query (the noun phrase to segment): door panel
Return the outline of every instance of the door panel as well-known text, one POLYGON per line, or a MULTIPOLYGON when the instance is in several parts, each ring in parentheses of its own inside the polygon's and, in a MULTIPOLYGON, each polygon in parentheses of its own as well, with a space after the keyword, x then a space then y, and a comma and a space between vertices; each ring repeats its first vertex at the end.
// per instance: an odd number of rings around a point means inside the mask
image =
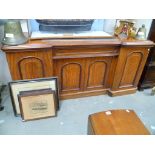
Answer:
POLYGON ((103 57, 101 58, 93 58, 87 59, 86 67, 86 71, 85 76, 86 74, 86 80, 85 89, 95 89, 93 88, 97 89, 106 88, 107 84, 107 80, 108 76, 111 63, 112 59, 112 57, 103 57))
POLYGON ((97 61, 93 63, 89 66, 88 73, 88 81, 87 86, 88 88, 95 87, 99 87, 103 85, 105 78, 105 74, 107 67, 107 63, 103 61, 97 61))
POLYGON ((39 50, 34 49, 34 50, 19 51, 15 52, 17 51, 12 52, 7 55, 7 59, 12 77, 13 80, 18 80, 29 79, 38 78, 49 77, 53 76, 53 61, 51 60, 52 54, 51 50, 43 49, 37 49, 39 50))
POLYGON ((136 88, 143 70, 148 54, 148 48, 144 47, 122 47, 120 51, 120 53, 114 77, 113 85, 112 86, 112 90, 115 91, 119 89, 121 90, 126 89, 136 88))
POLYGON ((61 70, 62 88, 61 86, 62 91, 71 90, 80 90, 81 75, 82 69, 81 65, 78 63, 69 63, 65 64, 64 66, 62 66, 61 70))
POLYGON ((127 56, 126 63, 124 67, 124 70, 120 84, 120 87, 127 86, 133 86, 134 84, 134 80, 135 78, 140 65, 141 65, 141 61, 142 61, 143 54, 139 52, 134 52, 132 53, 131 53, 127 56))
POLYGON ((81 91, 83 90, 84 74, 84 66, 85 64, 83 59, 62 59, 58 60, 54 60, 54 75, 58 76, 59 80, 60 91, 63 93, 69 93, 73 91, 74 92, 81 91))
POLYGON ((36 57, 28 56, 30 57, 26 57, 22 59, 18 62, 18 66, 21 79, 30 79, 37 78, 41 78, 45 76, 44 69, 43 61, 40 59, 36 57))

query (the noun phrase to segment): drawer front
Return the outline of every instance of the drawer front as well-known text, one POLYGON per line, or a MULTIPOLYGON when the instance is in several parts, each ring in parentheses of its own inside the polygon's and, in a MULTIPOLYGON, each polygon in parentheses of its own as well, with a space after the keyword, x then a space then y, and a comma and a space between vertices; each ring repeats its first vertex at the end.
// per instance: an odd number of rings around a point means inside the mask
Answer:
POLYGON ((91 57, 95 57, 112 56, 117 56, 118 54, 118 47, 90 47, 81 48, 81 47, 68 48, 64 47, 66 48, 61 49, 63 48, 54 48, 53 51, 53 59, 57 59, 74 58, 78 58, 91 57))

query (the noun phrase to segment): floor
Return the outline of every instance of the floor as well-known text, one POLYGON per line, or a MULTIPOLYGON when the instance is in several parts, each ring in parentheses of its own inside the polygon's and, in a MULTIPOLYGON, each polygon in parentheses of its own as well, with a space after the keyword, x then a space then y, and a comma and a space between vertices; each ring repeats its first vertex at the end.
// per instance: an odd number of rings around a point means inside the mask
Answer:
POLYGON ((152 89, 147 89, 142 92, 138 92, 134 94, 116 97, 109 97, 108 95, 104 95, 89 97, 75 99, 65 100, 60 103, 60 109, 58 113, 57 117, 50 118, 32 121, 26 122, 22 122, 21 117, 16 117, 14 116, 10 98, 8 94, 8 90, 5 91, 3 95, 5 109, 2 111, 0 111, 0 134, 3 135, 41 135, 87 135, 87 127, 88 115, 97 112, 115 109, 133 109, 137 114, 151 134, 155 134, 155 96, 150 95, 152 89))

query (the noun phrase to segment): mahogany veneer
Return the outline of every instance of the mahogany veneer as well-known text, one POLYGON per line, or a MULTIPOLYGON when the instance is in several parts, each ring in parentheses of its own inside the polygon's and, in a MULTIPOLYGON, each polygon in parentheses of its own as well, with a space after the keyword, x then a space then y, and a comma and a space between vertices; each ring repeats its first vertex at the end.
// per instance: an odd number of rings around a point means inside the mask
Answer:
POLYGON ((85 96, 102 94, 107 93, 112 96, 122 95, 124 94, 133 93, 137 90, 137 86, 149 52, 150 47, 154 45, 152 41, 122 41, 116 38, 110 39, 92 39, 62 39, 36 40, 30 41, 24 45, 14 46, 3 46, 2 49, 6 53, 7 59, 12 77, 13 80, 29 79, 56 76, 59 78, 60 94, 61 99, 80 97, 85 96))

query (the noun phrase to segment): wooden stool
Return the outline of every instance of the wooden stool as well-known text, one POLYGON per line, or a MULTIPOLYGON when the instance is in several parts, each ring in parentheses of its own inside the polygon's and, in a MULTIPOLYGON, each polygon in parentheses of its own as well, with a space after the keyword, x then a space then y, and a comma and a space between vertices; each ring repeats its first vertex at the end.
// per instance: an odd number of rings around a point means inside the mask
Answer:
POLYGON ((109 111, 101 112, 90 115, 89 114, 88 123, 88 134, 99 135, 146 135, 150 134, 136 114, 133 110, 113 110, 109 111))

